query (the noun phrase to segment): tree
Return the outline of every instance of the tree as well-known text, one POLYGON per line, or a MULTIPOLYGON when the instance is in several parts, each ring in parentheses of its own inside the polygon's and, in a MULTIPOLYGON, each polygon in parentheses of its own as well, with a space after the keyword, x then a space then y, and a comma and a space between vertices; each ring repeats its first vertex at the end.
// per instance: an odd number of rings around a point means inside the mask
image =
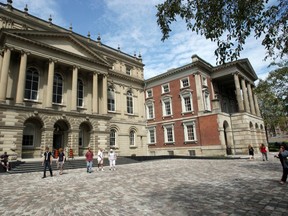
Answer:
POLYGON ((256 39, 258 39, 263 36, 262 44, 267 51, 266 60, 269 56, 274 59, 282 59, 288 52, 288 30, 287 26, 288 14, 288 0, 271 0, 274 4, 269 6, 270 0, 166 0, 164 3, 156 5, 157 11, 157 21, 162 33, 162 41, 168 38, 171 31, 170 26, 172 22, 176 22, 178 17, 182 18, 186 23, 187 29, 197 33, 203 35, 208 39, 217 43, 218 48, 214 51, 217 58, 217 63, 221 64, 226 62, 235 60, 239 57, 248 36, 253 33, 256 39))
POLYGON ((283 67, 283 68, 270 72, 266 80, 260 80, 255 90, 258 97, 259 105, 264 122, 265 126, 269 133, 275 136, 276 134, 276 128, 280 128, 283 132, 288 130, 288 117, 287 119, 288 111, 288 67, 283 67))

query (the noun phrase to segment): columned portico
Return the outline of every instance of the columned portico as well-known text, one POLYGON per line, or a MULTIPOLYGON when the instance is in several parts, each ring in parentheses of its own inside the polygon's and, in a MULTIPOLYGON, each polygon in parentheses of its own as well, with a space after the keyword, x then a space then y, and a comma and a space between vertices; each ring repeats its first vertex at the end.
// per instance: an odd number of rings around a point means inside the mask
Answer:
POLYGON ((240 85, 238 73, 234 73, 234 79, 236 91, 236 97, 237 99, 239 112, 243 112, 244 110, 244 106, 243 101, 241 96, 240 85))
POLYGON ((27 53, 26 53, 23 51, 22 50, 21 56, 20 65, 18 81, 17 85, 16 100, 16 104, 23 104, 25 88, 25 78, 27 63, 27 53))
POLYGON ((98 113, 98 74, 99 73, 95 72, 93 74, 93 87, 92 92, 93 90, 92 94, 93 96, 92 95, 93 99, 92 112, 94 113, 98 113))
POLYGON ((11 55, 11 48, 7 47, 6 46, 4 53, 2 64, 1 74, 0 81, 0 102, 4 102, 6 99, 7 84, 9 68, 11 55))
POLYGON ((72 92, 71 105, 71 109, 72 111, 76 111, 77 109, 77 89, 78 73, 78 67, 74 65, 73 67, 72 82, 72 92))
POLYGON ((47 87, 47 94, 46 103, 46 107, 51 108, 52 106, 53 89, 54 72, 55 65, 54 60, 50 59, 49 60, 48 76, 47 87))
POLYGON ((254 116, 256 114, 255 109, 252 90, 251 88, 251 84, 249 82, 247 85, 248 91, 248 95, 251 111, 251 112, 254 116))
POLYGON ((242 78, 241 81, 242 90, 243 94, 244 102, 245 111, 251 113, 250 107, 248 99, 247 89, 245 79, 242 78))

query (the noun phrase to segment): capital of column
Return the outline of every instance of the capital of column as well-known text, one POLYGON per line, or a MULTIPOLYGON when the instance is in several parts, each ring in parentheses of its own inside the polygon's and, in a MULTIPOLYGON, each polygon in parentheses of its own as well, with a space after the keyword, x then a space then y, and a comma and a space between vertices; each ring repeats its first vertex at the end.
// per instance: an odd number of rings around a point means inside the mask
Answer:
POLYGON ((75 65, 73 65, 73 69, 78 69, 78 70, 82 67, 75 65))
POLYGON ((59 61, 56 59, 49 58, 49 63, 53 63, 51 62, 56 63, 59 61))
POLYGON ((22 55, 26 54, 27 56, 31 54, 31 52, 21 49, 20 51, 21 55, 22 55))

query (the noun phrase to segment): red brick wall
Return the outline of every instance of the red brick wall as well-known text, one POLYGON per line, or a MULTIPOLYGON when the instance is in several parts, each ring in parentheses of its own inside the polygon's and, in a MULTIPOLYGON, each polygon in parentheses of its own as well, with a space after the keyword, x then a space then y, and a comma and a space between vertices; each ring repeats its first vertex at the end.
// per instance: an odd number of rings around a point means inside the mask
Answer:
POLYGON ((198 118, 198 125, 199 129, 200 137, 198 137, 201 144, 202 145, 214 145, 212 144, 219 145, 220 143, 219 134, 217 120, 217 115, 215 114, 216 115, 203 116, 198 118))

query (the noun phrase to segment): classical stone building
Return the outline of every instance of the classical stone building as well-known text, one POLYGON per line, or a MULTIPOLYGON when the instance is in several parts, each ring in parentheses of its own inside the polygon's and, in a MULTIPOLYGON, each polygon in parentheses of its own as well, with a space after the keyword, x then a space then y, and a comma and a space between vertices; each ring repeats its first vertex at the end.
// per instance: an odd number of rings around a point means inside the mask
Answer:
POLYGON ((86 151, 88 146, 95 150, 99 148, 116 148, 119 155, 142 155, 147 154, 144 101, 144 89, 143 66, 141 56, 132 56, 102 44, 100 36, 96 40, 92 40, 89 35, 85 37, 75 33, 70 29, 65 29, 53 24, 51 17, 46 21, 40 19, 29 14, 26 7, 23 12, 12 7, 12 1, 7 1, 7 4, 0 4, 0 46, 1 50, 0 61, 0 153, 6 151, 10 154, 17 154, 18 158, 36 158, 40 156, 46 145, 51 149, 70 148, 74 149, 74 155, 83 155, 86 151))
POLYGON ((100 36, 95 40, 91 39, 89 34, 85 37, 74 32, 72 28, 65 29, 52 23, 51 17, 46 21, 30 15, 26 7, 23 11, 13 8, 11 1, 0 5, 0 155, 5 151, 19 158, 39 158, 47 145, 51 149, 67 148, 73 150, 75 156, 83 156, 89 145, 95 151, 99 148, 115 148, 120 156, 143 155, 165 155, 169 154, 186 155, 209 155, 246 154, 248 143, 256 147, 261 143, 266 143, 263 122, 257 104, 257 97, 253 94, 254 82, 257 77, 248 60, 240 60, 221 66, 214 67, 197 56, 192 56, 192 63, 183 66, 147 80, 143 77, 144 65, 140 56, 131 56, 118 49, 114 49, 102 43, 100 36))
POLYGON ((147 124, 148 134, 147 139, 149 147, 149 154, 154 155, 161 155, 166 154, 206 156, 211 155, 247 154, 248 145, 252 144, 257 153, 260 143, 266 143, 264 124, 260 114, 256 96, 253 92, 254 82, 257 78, 256 74, 247 59, 240 60, 220 66, 214 67, 196 55, 193 55, 191 63, 146 80, 146 96, 147 124))

